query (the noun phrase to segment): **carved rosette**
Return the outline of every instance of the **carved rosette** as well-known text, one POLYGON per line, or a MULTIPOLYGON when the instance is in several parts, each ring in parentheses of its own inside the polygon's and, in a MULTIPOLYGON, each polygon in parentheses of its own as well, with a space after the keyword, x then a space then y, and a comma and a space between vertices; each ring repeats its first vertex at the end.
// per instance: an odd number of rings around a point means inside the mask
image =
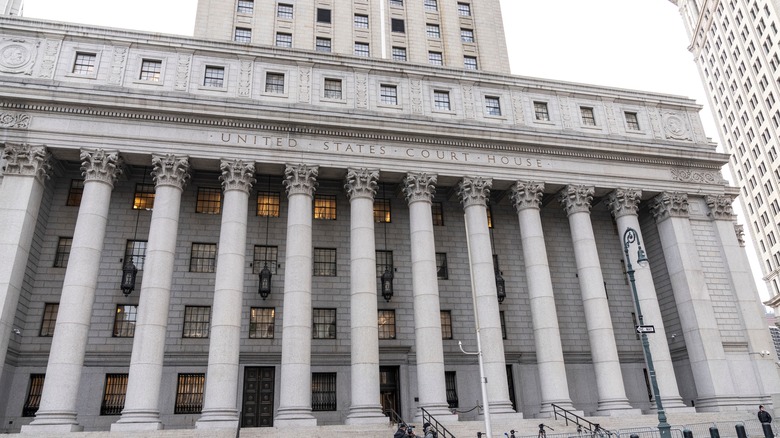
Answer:
POLYGON ((4 171, 4 175, 30 176, 38 178, 42 183, 49 178, 49 174, 51 170, 50 155, 44 146, 31 146, 27 144, 18 144, 6 143, 3 152, 3 158, 6 162, 6 166, 4 171))
POLYGON ((165 155, 153 155, 152 159, 153 169, 151 173, 157 187, 164 186, 171 186, 183 190, 190 177, 190 166, 188 156, 176 156, 172 154, 165 155))
POLYGON ((651 203, 651 210, 657 223, 672 217, 678 217, 685 218, 689 217, 689 207, 687 194, 676 192, 665 192, 656 196, 651 203))
POLYGON ((492 185, 492 179, 487 179, 480 177, 464 177, 459 184, 458 189, 458 195, 462 204, 464 209, 473 206, 487 206, 487 202, 489 198, 492 185))
POLYGON ((253 163, 248 163, 243 160, 221 160, 220 167, 221 172, 220 179, 224 191, 237 190, 247 193, 251 190, 253 185, 256 181, 255 176, 255 167, 253 163))
POLYGON ((81 168, 85 181, 98 181, 106 183, 113 187, 115 182, 123 173, 122 161, 119 155, 118 151, 106 151, 102 149, 91 150, 89 149, 82 149, 80 153, 80 158, 82 163, 81 168))
POLYGON ((373 200, 378 188, 379 170, 373 169, 350 169, 348 171, 344 187, 350 200, 358 198, 366 198, 373 200))
POLYGON ((312 197, 318 185, 316 179, 318 175, 318 166, 309 166, 302 164, 293 165, 287 163, 285 170, 285 178, 283 182, 289 197, 295 194, 303 194, 312 197))
POLYGON ((723 220, 734 221, 734 216, 732 206, 733 199, 731 196, 723 195, 717 196, 707 196, 705 199, 709 209, 708 215, 715 220, 723 220))
POLYGON ((15 128, 28 129, 31 119, 29 114, 22 113, 0 112, 0 128, 15 128))
POLYGON ((525 182, 518 181, 512 186, 511 195, 511 200, 513 205, 518 213, 523 210, 528 209, 540 209, 544 191, 544 184, 531 181, 525 182))
POLYGON ((745 240, 745 236, 744 225, 740 224, 734 223, 734 226, 736 237, 740 246, 744 247, 746 243, 745 240))
POLYGON ((581 212, 589 213, 591 209, 593 197, 595 192, 595 188, 591 186, 577 185, 570 185, 559 191, 559 200, 563 206, 568 215, 581 212))
POLYGON ((436 191, 437 175, 425 173, 408 173, 404 179, 403 184, 403 192, 409 204, 419 201, 431 202, 436 191))
POLYGON ((641 199, 642 192, 639 190, 628 188, 619 188, 609 194, 609 208, 612 214, 616 219, 628 215, 638 216, 638 210, 641 199))

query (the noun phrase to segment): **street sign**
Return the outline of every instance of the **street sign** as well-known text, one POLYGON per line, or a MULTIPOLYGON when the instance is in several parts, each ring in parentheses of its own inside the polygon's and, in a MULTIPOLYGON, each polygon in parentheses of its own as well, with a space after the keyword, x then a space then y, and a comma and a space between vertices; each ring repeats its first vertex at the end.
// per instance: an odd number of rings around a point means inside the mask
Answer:
POLYGON ((640 326, 636 326, 636 332, 641 334, 642 333, 655 333, 655 327, 652 325, 638 325, 640 326))

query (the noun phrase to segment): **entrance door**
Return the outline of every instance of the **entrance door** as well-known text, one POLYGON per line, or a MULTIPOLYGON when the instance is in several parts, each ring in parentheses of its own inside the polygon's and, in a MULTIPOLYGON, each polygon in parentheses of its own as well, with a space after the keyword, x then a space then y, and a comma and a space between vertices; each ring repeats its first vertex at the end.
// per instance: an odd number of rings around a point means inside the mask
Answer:
POLYGON ((381 403, 383 411, 388 416, 388 410, 394 411, 397 415, 401 416, 400 390, 399 367, 395 366, 380 366, 380 389, 381 403))
POLYGON ((245 367, 243 395, 241 423, 241 427, 273 427, 274 386, 275 372, 275 367, 245 367))

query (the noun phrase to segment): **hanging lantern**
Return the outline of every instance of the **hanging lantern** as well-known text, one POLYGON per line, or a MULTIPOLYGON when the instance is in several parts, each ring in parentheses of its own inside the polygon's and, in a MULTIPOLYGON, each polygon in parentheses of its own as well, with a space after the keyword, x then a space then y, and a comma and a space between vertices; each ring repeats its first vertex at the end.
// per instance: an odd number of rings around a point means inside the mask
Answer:
POLYGON ((495 277, 497 293, 497 298, 499 303, 503 303, 504 299, 506 298, 505 281, 501 275, 500 271, 496 269, 495 273, 495 277))
POLYGON ((385 271, 381 277, 381 285, 382 295, 384 299, 388 302, 390 301, 393 295, 393 281, 394 275, 390 268, 386 267, 385 271))
POLYGON ((259 283, 258 292, 264 300, 267 298, 271 291, 271 280, 272 274, 266 262, 263 268, 259 274, 259 283))
POLYGON ((121 285, 121 289, 124 295, 127 296, 134 290, 135 286, 136 278, 138 269, 136 267, 132 262, 132 258, 128 257, 127 261, 123 268, 123 272, 121 285))

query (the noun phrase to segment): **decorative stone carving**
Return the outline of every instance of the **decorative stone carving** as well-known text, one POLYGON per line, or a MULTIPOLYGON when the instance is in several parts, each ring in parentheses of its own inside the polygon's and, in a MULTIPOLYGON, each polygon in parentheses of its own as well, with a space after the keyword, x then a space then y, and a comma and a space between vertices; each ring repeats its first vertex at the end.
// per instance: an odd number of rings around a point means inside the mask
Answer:
POLYGON ((409 203, 420 201, 431 202, 436 191, 437 175, 425 173, 408 173, 404 179, 403 191, 407 201, 409 203))
POLYGON ((595 188, 591 186, 577 185, 569 185, 559 192, 559 199, 568 215, 575 213, 582 212, 590 213, 593 197, 595 192, 595 188))
POLYGON ((56 63, 61 43, 61 40, 46 40, 45 43, 42 59, 38 74, 38 77, 51 79, 53 76, 56 63))
POLYGON ((30 41, 23 39, 5 39, 0 41, 0 71, 5 73, 31 75, 37 56, 37 51, 41 41, 30 41))
POLYGON ((302 194, 312 196, 318 186, 316 179, 318 175, 318 166, 309 166, 302 164, 293 165, 287 163, 285 170, 285 178, 283 182, 287 192, 288 197, 294 194, 302 194))
POLYGON ((536 209, 540 209, 544 191, 544 184, 531 181, 524 182, 518 181, 512 186, 511 193, 511 201, 518 213, 523 210, 531 208, 536 209))
POLYGON ((465 210, 465 208, 476 205, 481 206, 486 206, 490 195, 490 191, 492 187, 492 179, 488 179, 480 177, 465 177, 459 182, 458 189, 458 195, 465 210))
POLYGON ((512 92, 511 101, 514 115, 515 123, 517 124, 524 125, 525 121, 521 96, 512 92))
POLYGON ((154 154, 152 158, 153 169, 151 173, 157 187, 164 186, 171 186, 183 190, 190 177, 190 168, 189 161, 187 156, 178 156, 171 154, 160 155, 154 154))
POLYGON ((239 76, 238 93, 239 97, 251 97, 251 89, 253 74, 253 68, 254 64, 252 60, 241 59, 240 64, 240 69, 239 76))
POLYGON ((474 84, 467 84, 462 86, 462 90, 464 107, 465 117, 468 119, 475 119, 476 117, 475 105, 474 96, 474 84))
POLYGON ((125 69, 125 62, 128 51, 128 47, 114 47, 113 50, 109 79, 109 84, 121 85, 125 69))
POLYGON ((609 194, 609 208, 612 214, 615 218, 619 218, 628 215, 638 216, 638 210, 641 199, 642 191, 630 188, 619 188, 609 194))
POLYGON ((692 182, 709 184, 721 182, 722 178, 717 172, 711 172, 688 169, 680 168, 670 168, 672 179, 684 182, 692 182))
POLYGON ((564 129, 572 129, 572 119, 570 111, 571 109, 571 103, 569 98, 565 96, 559 96, 559 104, 561 116, 562 124, 564 129))
POLYGON ((605 102, 605 108, 604 106, 606 116, 607 124, 608 129, 610 134, 614 134, 619 132, 618 126, 615 114, 614 101, 605 102))
POLYGON ((667 139, 682 140, 693 140, 692 134, 684 115, 673 113, 662 113, 663 126, 665 135, 667 139))
POLYGON ((0 128, 20 128, 24 129, 28 128, 31 119, 28 114, 20 113, 4 112, 0 112, 0 128))
POLYGON ((650 126, 654 137, 660 139, 664 138, 662 127, 659 112, 657 109, 648 109, 648 117, 650 122, 650 126))
POLYGON ((718 196, 707 196, 705 199, 709 210, 708 215, 715 220, 726 220, 730 221, 734 220, 733 207, 732 208, 733 199, 731 196, 723 195, 718 196))
POLYGON ((299 77, 299 102, 310 103, 311 101, 311 79, 312 67, 309 65, 302 65, 298 67, 299 77))
POLYGON ((80 153, 82 175, 84 176, 85 181, 100 181, 109 184, 112 188, 115 182, 123 174, 122 161, 117 151, 106 151, 103 149, 89 150, 91 149, 82 149, 80 153))
POLYGON ((355 91, 356 107, 366 109, 368 108, 368 74, 364 72, 357 72, 355 76, 355 91))
POLYGON ((192 58, 192 54, 186 53, 180 53, 178 56, 176 71, 176 76, 175 89, 178 91, 187 91, 189 84, 190 69, 192 58))
POLYGON ((412 112, 414 114, 423 114, 422 89, 422 80, 415 78, 409 80, 410 86, 410 97, 412 112))
POLYGON ((42 182, 50 176, 49 174, 51 170, 50 155, 44 146, 31 146, 27 144, 18 144, 6 143, 4 148, 2 157, 6 164, 3 175, 33 176, 37 178, 42 182))
POLYGON ((744 247, 746 243, 745 240, 745 236, 744 225, 740 224, 734 223, 734 226, 735 232, 738 242, 741 247, 744 247))
POLYGON ((242 191, 248 194, 253 185, 256 181, 255 176, 255 167, 253 163, 248 163, 243 160, 236 159, 234 160, 221 160, 220 165, 221 174, 220 179, 224 191, 235 190, 242 191))
POLYGON ((358 198, 368 198, 373 200, 378 188, 379 170, 373 169, 355 169, 349 168, 344 187, 350 200, 358 198))
POLYGON ((680 217, 685 218, 689 217, 689 207, 687 194, 676 192, 665 192, 656 196, 651 203, 651 209, 656 221, 660 222, 671 217, 680 217))

